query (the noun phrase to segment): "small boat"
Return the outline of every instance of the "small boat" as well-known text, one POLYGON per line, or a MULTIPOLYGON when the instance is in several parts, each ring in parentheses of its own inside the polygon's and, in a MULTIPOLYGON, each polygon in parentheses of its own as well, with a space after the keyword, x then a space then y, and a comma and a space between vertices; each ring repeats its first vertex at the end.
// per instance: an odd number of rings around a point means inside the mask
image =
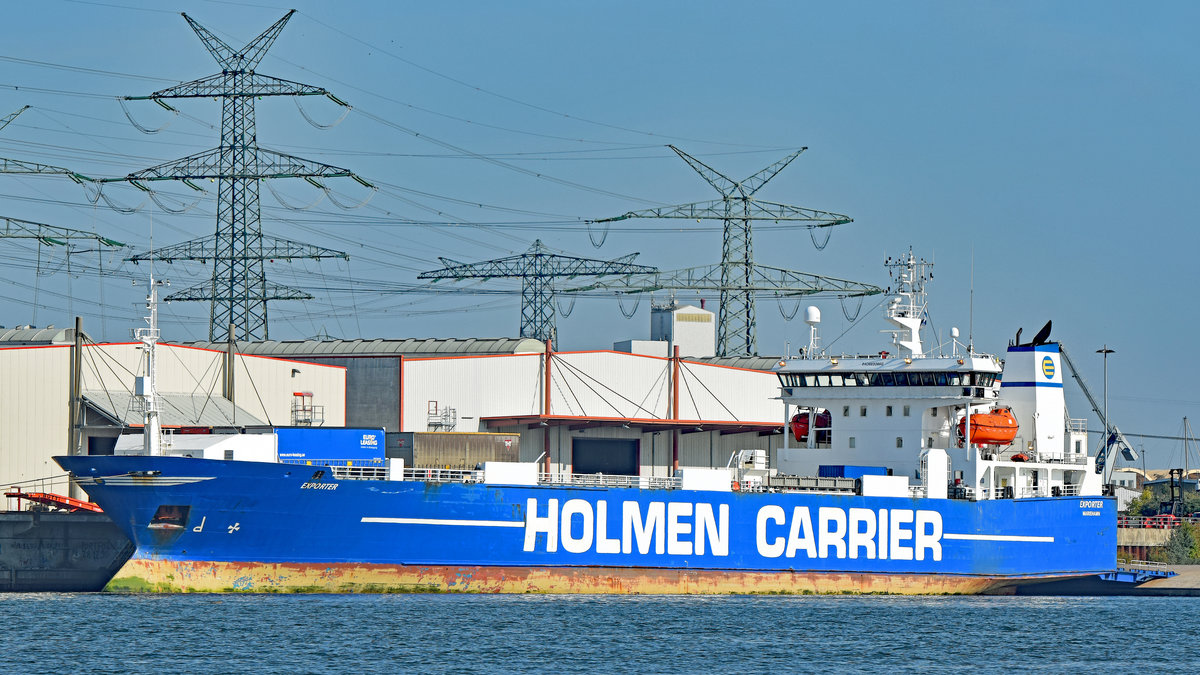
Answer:
POLYGON ((0 592, 99 592, 134 553, 134 544, 96 504, 62 495, 44 492, 26 492, 14 487, 5 497, 18 500, 16 510, 0 510, 0 592))
MULTIPOLYGON (((1018 430, 1018 424, 1010 408, 1006 407, 998 407, 987 413, 975 413, 970 416, 971 436, 971 443, 979 445, 1009 445, 1014 440, 1018 430)), ((960 439, 966 436, 965 425, 965 420, 960 420, 958 427, 958 435, 960 439)))

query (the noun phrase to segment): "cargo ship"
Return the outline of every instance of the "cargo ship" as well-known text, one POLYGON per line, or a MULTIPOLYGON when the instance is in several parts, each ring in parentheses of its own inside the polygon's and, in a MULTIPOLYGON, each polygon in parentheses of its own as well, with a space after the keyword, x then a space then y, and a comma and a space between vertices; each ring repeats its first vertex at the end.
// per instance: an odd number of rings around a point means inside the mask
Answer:
POLYGON ((926 265, 910 253, 890 263, 898 291, 884 304, 891 337, 888 350, 866 355, 832 354, 819 346, 819 314, 812 307, 806 316, 812 328, 809 347, 776 363, 786 440, 770 467, 765 449, 741 450, 728 467, 683 467, 671 477, 548 474, 535 462, 488 461, 467 470, 412 467, 384 452, 375 431, 359 429, 277 430, 246 445, 193 457, 164 455, 148 434, 146 454, 54 458, 136 543, 136 551, 109 589, 172 592, 861 593, 1008 593, 1025 584, 1111 572, 1116 566, 1116 500, 1104 495, 1095 457, 1088 454, 1085 423, 1067 418, 1058 348, 1044 329, 1030 343, 1010 342, 1004 362, 957 341, 926 351, 919 332, 926 316, 926 265))

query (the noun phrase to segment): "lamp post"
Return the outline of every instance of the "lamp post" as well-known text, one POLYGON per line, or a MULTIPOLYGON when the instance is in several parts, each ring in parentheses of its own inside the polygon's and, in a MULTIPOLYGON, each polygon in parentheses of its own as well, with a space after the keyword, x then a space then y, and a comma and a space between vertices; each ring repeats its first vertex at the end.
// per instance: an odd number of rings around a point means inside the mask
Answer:
POLYGON ((1095 352, 1103 355, 1104 399, 1104 424, 1103 449, 1105 460, 1105 472, 1104 481, 1107 485, 1108 477, 1111 473, 1111 468, 1109 464, 1109 448, 1110 446, 1109 439, 1108 392, 1107 361, 1108 355, 1116 351, 1105 346, 1095 352))

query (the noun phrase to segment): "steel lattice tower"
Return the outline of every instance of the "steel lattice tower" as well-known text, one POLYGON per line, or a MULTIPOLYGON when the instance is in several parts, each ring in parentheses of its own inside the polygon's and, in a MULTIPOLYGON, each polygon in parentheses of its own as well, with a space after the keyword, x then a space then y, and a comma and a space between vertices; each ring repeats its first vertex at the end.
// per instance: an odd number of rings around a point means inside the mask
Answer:
POLYGON ((668 289, 679 290, 717 290, 720 294, 716 352, 718 356, 748 356, 756 354, 755 292, 769 291, 782 295, 809 295, 831 291, 845 296, 877 294, 883 291, 872 285, 756 265, 753 258, 752 221, 757 220, 793 221, 807 228, 828 227, 853 222, 848 216, 754 199, 755 194, 807 148, 801 149, 740 182, 734 181, 674 146, 668 146, 722 195, 721 199, 631 212, 616 217, 592 221, 600 223, 636 218, 714 219, 723 221, 722 257, 720 265, 666 272, 649 279, 634 277, 595 284, 579 291, 603 288, 635 293, 668 289))
POLYGON ((527 252, 513 256, 476 263, 463 263, 439 256, 445 268, 421 273, 417 278, 430 280, 480 278, 518 278, 522 279, 520 337, 534 338, 539 340, 556 339, 555 310, 555 290, 552 279, 558 277, 652 274, 658 271, 655 267, 631 264, 638 252, 607 261, 554 254, 537 239, 527 252))
POLYGON ((263 264, 264 259, 347 257, 344 253, 272 238, 264 248, 259 197, 259 180, 277 178, 304 178, 316 184, 315 178, 350 177, 369 187, 368 183, 346 170, 258 147, 255 123, 255 98, 267 96, 326 96, 340 105, 347 105, 324 89, 260 74, 255 69, 292 15, 294 9, 237 51, 186 15, 182 15, 222 68, 223 72, 128 100, 152 100, 173 111, 164 100, 182 98, 220 98, 222 102, 221 145, 217 148, 114 179, 104 179, 100 182, 125 181, 138 185, 145 181, 180 180, 193 187, 192 179, 212 179, 218 182, 217 226, 214 238, 176 245, 130 260, 213 260, 213 273, 209 284, 173 294, 166 300, 210 300, 210 341, 226 341, 230 323, 241 327, 241 339, 256 340, 268 338, 267 300, 311 299, 307 293, 266 282, 263 264))

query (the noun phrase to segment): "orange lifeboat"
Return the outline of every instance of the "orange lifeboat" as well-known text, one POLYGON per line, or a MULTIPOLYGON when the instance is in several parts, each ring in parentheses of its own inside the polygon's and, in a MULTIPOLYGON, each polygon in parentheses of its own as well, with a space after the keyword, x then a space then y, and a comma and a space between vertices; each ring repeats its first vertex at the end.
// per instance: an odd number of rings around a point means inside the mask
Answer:
MULTIPOLYGON (((805 412, 795 413, 791 420, 791 428, 795 439, 800 442, 807 442, 809 430, 809 414, 805 412)), ((832 418, 830 411, 824 410, 816 413, 817 442, 829 442, 830 430, 832 418)))
MULTIPOLYGON (((987 413, 975 413, 971 415, 971 443, 981 445, 1009 445, 1014 440, 1018 430, 1018 424, 1009 407, 998 407, 987 413)), ((965 436, 965 420, 961 420, 958 425, 958 435, 960 439, 965 436)))

